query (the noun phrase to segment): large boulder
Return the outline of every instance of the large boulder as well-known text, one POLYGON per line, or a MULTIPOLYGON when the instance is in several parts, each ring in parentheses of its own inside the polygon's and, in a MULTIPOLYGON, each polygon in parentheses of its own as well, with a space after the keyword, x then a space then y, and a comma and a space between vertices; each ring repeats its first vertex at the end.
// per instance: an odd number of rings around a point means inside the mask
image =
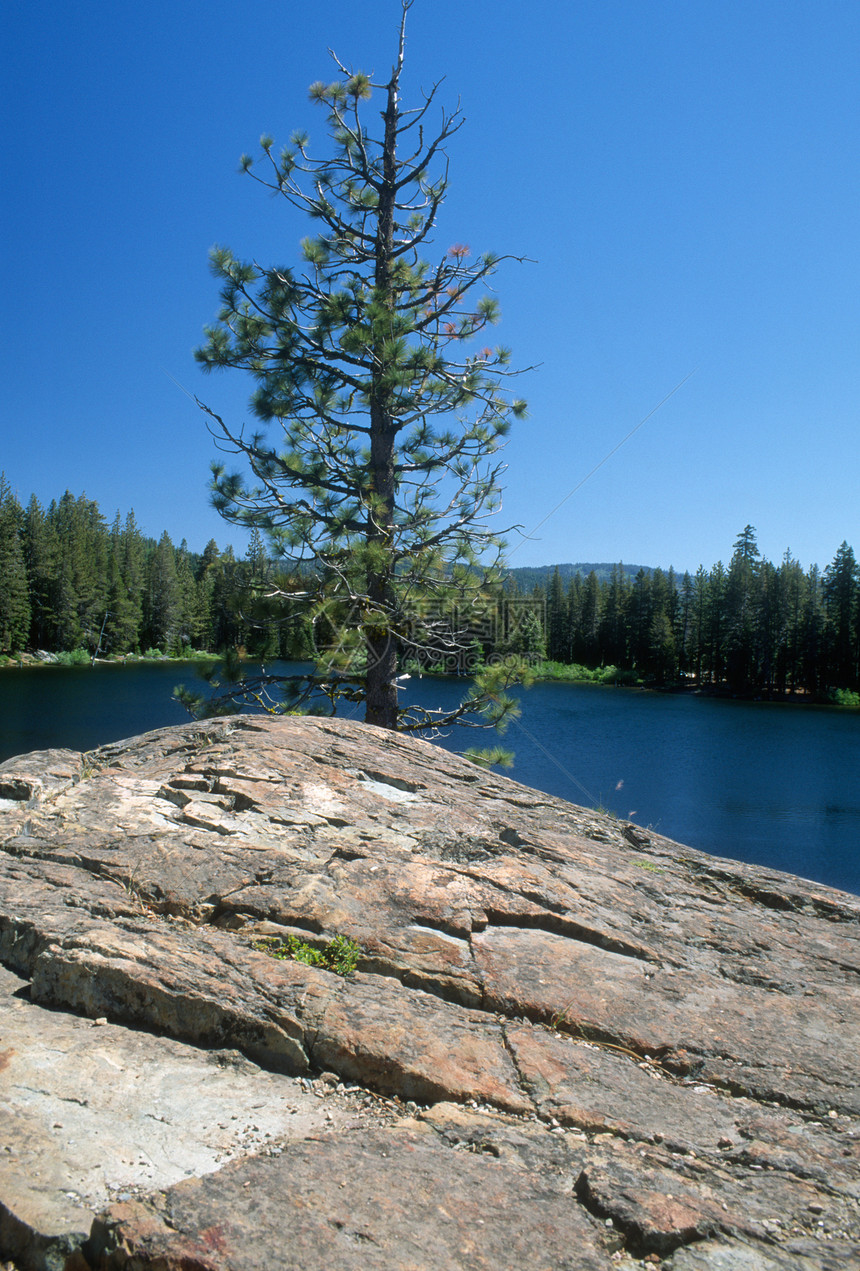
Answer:
POLYGON ((858 899, 784 874, 708 856, 493 775, 431 745, 349 721, 239 717, 161 730, 88 753, 45 751, 0 764, 0 1098, 6 1114, 0 1152, 0 1254, 24 1268, 392 1268, 605 1268, 660 1264, 675 1271, 721 1268, 751 1271, 860 1265, 860 1059, 858 899), (357 970, 349 974, 282 956, 290 936, 323 951, 336 936, 360 946, 357 970))

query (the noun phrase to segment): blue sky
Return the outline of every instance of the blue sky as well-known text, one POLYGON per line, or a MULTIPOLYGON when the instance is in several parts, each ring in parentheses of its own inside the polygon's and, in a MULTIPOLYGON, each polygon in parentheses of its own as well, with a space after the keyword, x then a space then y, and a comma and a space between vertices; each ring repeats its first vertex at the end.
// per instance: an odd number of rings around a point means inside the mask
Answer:
MULTIPOLYGON (((805 565, 829 563, 844 538, 860 552, 860 236, 860 7, 843 0, 575 0, 563 6, 549 0, 416 0, 408 25, 405 105, 438 78, 446 105, 460 101, 468 122, 449 146, 451 191, 435 238, 434 253, 457 241, 534 260, 502 267, 495 280, 504 318, 498 332, 521 366, 540 365, 517 385, 530 402, 530 418, 511 432, 502 522, 540 530, 514 547, 511 564, 619 560, 689 569, 727 559, 743 525, 755 524, 762 553, 777 562, 787 548, 805 565), (670 393, 669 399, 573 494, 569 493, 670 393)), ((387 75, 400 11, 396 0, 320 4, 86 0, 4 0, 0 13, 4 68, 2 223, 7 332, 2 344, 1 468, 22 500, 86 491, 109 520, 133 507, 144 531, 201 549, 209 537, 244 551, 244 539, 207 505, 208 464, 214 453, 202 416, 174 380, 235 422, 244 418, 249 386, 238 371, 204 379, 191 353, 218 304, 206 257, 216 241, 262 263, 292 263, 308 224, 237 173, 238 158, 266 131, 282 142, 300 126, 324 149, 324 113, 306 100, 310 82, 334 77, 327 47, 351 65, 387 75)))

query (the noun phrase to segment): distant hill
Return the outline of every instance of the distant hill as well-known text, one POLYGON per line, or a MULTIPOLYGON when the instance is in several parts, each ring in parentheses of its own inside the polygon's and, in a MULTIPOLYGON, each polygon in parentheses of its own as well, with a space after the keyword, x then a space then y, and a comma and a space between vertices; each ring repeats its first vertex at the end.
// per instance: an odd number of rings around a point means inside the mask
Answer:
MULTIPOLYGON (((593 571, 600 582, 609 581, 616 563, 596 563, 580 562, 562 564, 512 568, 507 571, 515 579, 520 592, 527 592, 537 585, 547 587, 556 567, 565 585, 575 574, 585 578, 593 571)), ((655 567, 647 566, 621 564, 622 573, 632 579, 642 569, 649 576, 655 567)))

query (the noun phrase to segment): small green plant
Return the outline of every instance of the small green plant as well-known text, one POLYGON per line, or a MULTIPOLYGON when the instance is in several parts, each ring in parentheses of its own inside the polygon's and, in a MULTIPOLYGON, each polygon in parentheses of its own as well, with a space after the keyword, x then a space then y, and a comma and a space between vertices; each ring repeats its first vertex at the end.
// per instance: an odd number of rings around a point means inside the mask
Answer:
POLYGON ((605 805, 601 794, 597 803, 594 808, 595 812, 608 818, 616 821, 619 819, 617 813, 609 807, 605 805))
POLYGON ((361 948, 357 943, 343 936, 336 936, 329 942, 320 948, 295 936, 291 935, 283 939, 279 937, 265 937, 255 943, 254 947, 272 957, 281 960, 295 960, 311 966, 317 966, 344 977, 348 976, 355 971, 361 956, 361 948))
POLYGON ((631 863, 638 867, 655 873, 661 874, 665 872, 665 870, 654 863, 654 862, 646 860, 635 860, 631 863))

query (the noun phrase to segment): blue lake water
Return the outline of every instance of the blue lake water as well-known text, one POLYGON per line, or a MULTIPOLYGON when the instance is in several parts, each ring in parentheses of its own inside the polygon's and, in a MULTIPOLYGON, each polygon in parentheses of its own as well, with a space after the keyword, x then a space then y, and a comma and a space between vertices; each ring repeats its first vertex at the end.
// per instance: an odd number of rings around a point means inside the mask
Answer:
MULTIPOLYGON (((541 683, 520 694, 523 712, 503 741, 517 756, 511 776, 525 784, 587 806, 600 806, 700 850, 777 868, 860 893, 860 712, 786 704, 754 703, 561 683, 541 683)), ((84 750, 166 724, 186 722, 187 714, 170 697, 176 683, 194 684, 196 668, 161 664, 0 670, 0 759, 49 745, 84 750)), ((464 682, 427 677, 406 681, 401 692, 424 706, 447 706, 459 700, 464 682)), ((493 743, 494 733, 459 729, 438 743, 452 750, 493 743)))

